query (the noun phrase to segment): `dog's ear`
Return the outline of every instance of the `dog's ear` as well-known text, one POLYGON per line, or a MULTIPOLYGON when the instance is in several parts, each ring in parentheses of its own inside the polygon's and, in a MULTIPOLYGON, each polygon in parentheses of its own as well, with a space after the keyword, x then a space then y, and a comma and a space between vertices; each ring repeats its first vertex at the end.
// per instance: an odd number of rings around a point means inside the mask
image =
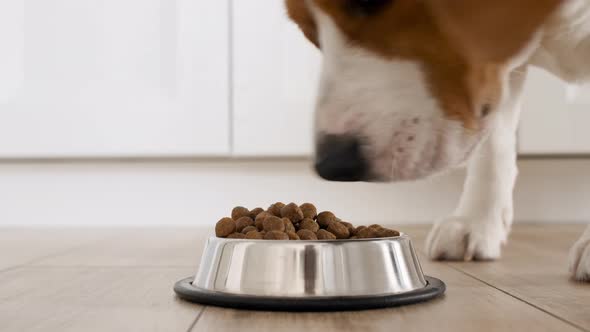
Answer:
POLYGON ((289 17, 296 23, 307 38, 309 40, 317 47, 319 48, 319 44, 316 25, 311 13, 307 6, 306 1, 302 0, 287 0, 285 1, 289 17))
POLYGON ((451 40, 456 42, 458 47, 469 56, 471 61, 503 63, 517 55, 527 47, 545 22, 559 7, 565 0, 426 0, 442 31, 447 34, 451 40))

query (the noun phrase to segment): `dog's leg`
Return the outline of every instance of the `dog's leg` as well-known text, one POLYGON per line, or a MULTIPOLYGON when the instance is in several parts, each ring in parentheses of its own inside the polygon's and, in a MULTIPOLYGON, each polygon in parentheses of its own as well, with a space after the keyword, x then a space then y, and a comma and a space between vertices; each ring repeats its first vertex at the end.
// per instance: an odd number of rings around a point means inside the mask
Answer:
POLYGON ((574 245, 570 252, 570 256, 569 260, 570 270, 574 279, 581 281, 590 281, 590 224, 581 237, 574 245))
POLYGON ((498 110, 495 127, 487 139, 477 150, 468 165, 467 176, 460 202, 453 216, 436 222, 427 238, 426 247, 428 256, 433 259, 464 260, 486 260, 500 258, 501 246, 507 239, 511 227, 513 216, 513 189, 517 175, 516 156, 516 132, 520 110, 520 99, 525 74, 523 69, 522 72, 515 73, 511 79, 510 89, 510 95, 502 108, 498 110))

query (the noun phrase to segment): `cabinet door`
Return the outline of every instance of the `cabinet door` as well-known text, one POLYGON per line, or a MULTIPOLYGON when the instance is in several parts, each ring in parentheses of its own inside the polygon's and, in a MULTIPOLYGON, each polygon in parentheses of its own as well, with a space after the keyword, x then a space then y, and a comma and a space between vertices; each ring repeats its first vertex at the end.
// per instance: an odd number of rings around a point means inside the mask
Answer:
POLYGON ((295 25, 287 17, 283 1, 275 0, 243 1, 233 0, 233 35, 234 91, 233 142, 234 154, 240 156, 286 156, 309 155, 312 149, 312 118, 318 79, 320 54, 311 43, 306 40, 295 25))
POLYGON ((215 155, 229 154, 228 61, 228 0, 1 0, 0 6, 0 157, 41 157, 215 155))
POLYGON ((524 95, 523 104, 523 113, 519 137, 521 154, 536 155, 549 154, 553 155, 566 154, 590 154, 590 129, 588 125, 590 121, 590 85, 574 86, 568 85, 557 78, 546 72, 538 69, 532 69, 529 76, 524 95))

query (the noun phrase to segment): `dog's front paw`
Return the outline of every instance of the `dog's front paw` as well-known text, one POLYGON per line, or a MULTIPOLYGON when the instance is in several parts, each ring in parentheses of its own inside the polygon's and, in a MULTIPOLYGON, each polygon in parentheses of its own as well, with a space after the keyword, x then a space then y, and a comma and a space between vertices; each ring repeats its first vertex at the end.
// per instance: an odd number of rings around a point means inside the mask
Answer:
POLYGON ((500 257, 502 244, 506 242, 507 232, 501 218, 497 220, 484 218, 452 217, 437 222, 429 234, 426 241, 426 250, 427 254, 431 259, 438 260, 493 260, 500 257))
POLYGON ((570 271, 574 279, 581 281, 590 281, 590 231, 587 231, 574 245, 570 251, 569 262, 570 271))

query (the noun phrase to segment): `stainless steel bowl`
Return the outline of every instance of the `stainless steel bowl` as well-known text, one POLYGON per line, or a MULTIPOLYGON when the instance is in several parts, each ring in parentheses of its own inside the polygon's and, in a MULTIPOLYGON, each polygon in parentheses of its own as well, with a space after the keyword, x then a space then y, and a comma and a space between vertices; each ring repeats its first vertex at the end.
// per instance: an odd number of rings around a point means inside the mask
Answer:
MULTIPOLYGON (((404 234, 398 237, 380 239, 323 241, 278 241, 225 239, 213 237, 208 239, 196 277, 179 281, 174 288, 180 297, 196 302, 229 306, 282 310, 300 310, 312 307, 318 309, 340 308, 353 309, 358 307, 344 304, 361 304, 368 301, 386 302, 392 305, 416 302, 438 296, 444 291, 444 284, 436 279, 425 277, 409 237, 404 234), (230 298, 235 305, 225 303, 230 298)), ((370 307, 381 307, 386 305, 374 305, 370 307)))

